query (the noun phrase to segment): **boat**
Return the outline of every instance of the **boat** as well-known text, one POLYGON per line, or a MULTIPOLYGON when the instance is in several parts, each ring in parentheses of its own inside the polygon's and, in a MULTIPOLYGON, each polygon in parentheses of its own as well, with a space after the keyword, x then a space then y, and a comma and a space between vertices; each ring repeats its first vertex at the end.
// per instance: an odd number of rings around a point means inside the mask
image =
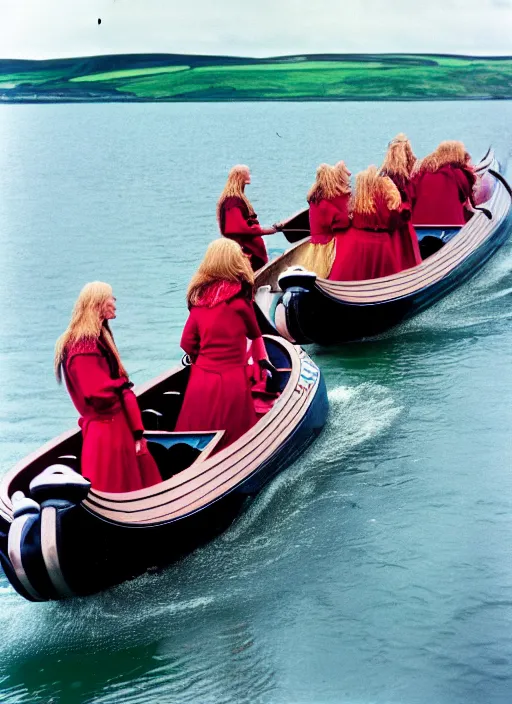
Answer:
POLYGON ((309 240, 308 210, 299 212, 283 224, 283 231, 294 246, 257 272, 255 301, 260 325, 266 332, 282 335, 285 339, 298 344, 317 343, 325 345, 373 338, 432 305, 475 274, 506 240, 512 227, 512 191, 503 174, 491 148, 475 169, 490 182, 490 198, 473 212, 468 222, 462 227, 440 225, 416 226, 423 261, 415 267, 378 279, 355 281, 332 281, 320 278, 300 265, 302 252, 309 240))
POLYGON ((274 388, 262 391, 275 399, 273 403, 246 434, 225 448, 215 452, 224 430, 215 428, 208 432, 174 432, 190 372, 189 367, 183 366, 167 372, 135 389, 144 422, 148 446, 159 467, 163 482, 142 490, 116 494, 96 491, 80 473, 81 431, 73 430, 64 433, 18 463, 3 479, 0 485, 0 560, 7 578, 18 593, 30 601, 56 600, 95 593, 152 569, 171 564, 224 531, 254 495, 279 472, 295 460, 318 435, 326 422, 328 404, 325 383, 320 371, 304 350, 281 338, 264 336, 269 358, 278 371, 273 378, 274 388))

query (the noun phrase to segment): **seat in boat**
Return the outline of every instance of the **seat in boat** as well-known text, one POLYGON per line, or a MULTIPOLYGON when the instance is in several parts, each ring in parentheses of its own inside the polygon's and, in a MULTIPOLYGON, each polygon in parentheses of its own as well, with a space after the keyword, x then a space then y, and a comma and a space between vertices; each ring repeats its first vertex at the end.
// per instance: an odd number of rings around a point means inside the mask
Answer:
POLYGON ((420 253, 423 261, 438 251, 460 231, 461 226, 446 225, 417 225, 415 228, 418 238, 420 253))
POLYGON ((167 391, 162 394, 154 404, 156 407, 145 408, 141 412, 145 429, 149 430, 168 431, 172 431, 175 426, 183 400, 183 396, 181 392, 177 391, 167 391))
POLYGON ((147 441, 148 449, 155 460, 163 480, 170 478, 197 462, 203 461, 211 454, 222 438, 224 431, 171 432, 163 431, 150 431, 146 430, 144 436, 147 441))

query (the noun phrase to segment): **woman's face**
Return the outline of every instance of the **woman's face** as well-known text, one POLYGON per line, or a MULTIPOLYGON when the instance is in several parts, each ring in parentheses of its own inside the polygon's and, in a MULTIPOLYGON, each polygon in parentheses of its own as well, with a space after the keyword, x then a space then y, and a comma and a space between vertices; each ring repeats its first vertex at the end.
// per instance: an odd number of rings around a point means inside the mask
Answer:
POLYGON ((244 183, 245 185, 249 185, 251 182, 251 175, 249 170, 248 169, 245 173, 245 179, 244 183))
POLYGON ((107 298, 103 306, 102 315, 104 320, 110 320, 116 318, 116 298, 112 295, 108 298, 107 298))

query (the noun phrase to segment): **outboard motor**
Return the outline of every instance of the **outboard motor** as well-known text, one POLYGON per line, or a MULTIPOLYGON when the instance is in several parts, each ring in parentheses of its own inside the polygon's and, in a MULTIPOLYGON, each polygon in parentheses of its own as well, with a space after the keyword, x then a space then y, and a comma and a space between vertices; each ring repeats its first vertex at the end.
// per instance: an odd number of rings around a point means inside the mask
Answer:
POLYGON ((90 482, 65 464, 56 464, 46 469, 34 478, 30 484, 31 499, 20 491, 15 492, 11 498, 13 505, 13 520, 8 532, 8 563, 4 565, 6 574, 14 588, 29 600, 38 601, 67 597, 75 595, 66 582, 61 568, 60 553, 60 527, 63 514, 77 507, 88 494, 90 487, 90 482))
POLYGON ((41 552, 48 576, 53 588, 57 593, 58 598, 74 596, 63 575, 60 558, 60 534, 62 515, 74 508, 86 498, 91 485, 87 479, 63 464, 55 464, 46 469, 33 479, 29 487, 32 498, 41 506, 41 516, 40 520, 41 532, 40 544, 41 552))
POLYGON ((40 506, 34 500, 27 498, 22 491, 16 491, 11 498, 13 506, 13 521, 8 532, 8 551, 9 565, 3 565, 7 576, 17 591, 30 600, 41 601, 45 599, 34 585, 34 577, 28 563, 32 563, 31 557, 35 556, 37 563, 38 553, 38 546, 34 540, 40 516, 40 506))
POLYGON ((281 300, 276 307, 275 314, 275 324, 280 334, 294 344, 298 339, 303 343, 309 341, 307 337, 298 326, 299 317, 297 313, 299 305, 304 302, 305 297, 309 297, 315 286, 317 275, 301 266, 294 266, 289 268, 279 275, 278 279, 278 283, 284 294, 281 300))

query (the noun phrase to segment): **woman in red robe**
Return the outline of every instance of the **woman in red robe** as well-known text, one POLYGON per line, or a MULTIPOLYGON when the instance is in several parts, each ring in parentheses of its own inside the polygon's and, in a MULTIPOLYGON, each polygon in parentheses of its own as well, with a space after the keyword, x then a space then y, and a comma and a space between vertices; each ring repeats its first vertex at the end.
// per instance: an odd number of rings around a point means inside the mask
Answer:
POLYGON ((445 141, 440 144, 434 152, 417 163, 414 170, 413 179, 416 200, 413 209, 413 223, 418 224, 447 225, 464 225, 467 220, 468 212, 465 207, 472 199, 473 190, 476 180, 474 171, 470 164, 470 157, 461 141, 445 141))
MULTIPOLYGON (((379 173, 383 176, 388 176, 394 183, 399 190, 402 201, 402 212, 411 211, 415 200, 413 183, 411 181, 411 174, 416 161, 410 142, 404 134, 400 132, 389 144, 385 159, 379 173)), ((395 253, 402 269, 412 268, 422 262, 417 236, 410 217, 408 221, 403 221, 394 238, 395 253)))
POLYGON ((355 193, 352 206, 352 225, 346 232, 336 236, 336 255, 329 279, 343 281, 373 279, 393 274, 401 270, 401 264, 397 258, 393 238, 402 221, 400 193, 390 178, 379 175, 375 166, 371 166, 357 175, 355 193))
POLYGON ((217 218, 221 234, 239 244, 245 254, 249 257, 253 271, 256 271, 268 262, 268 256, 262 236, 277 233, 277 227, 262 228, 259 223, 255 212, 245 193, 245 186, 251 183, 250 169, 244 165, 236 165, 230 170, 226 184, 217 204, 217 218))
POLYGON ((310 241, 301 254, 300 264, 309 270, 314 272, 321 278, 328 278, 336 255, 336 234, 345 231, 350 226, 349 209, 349 203, 351 194, 350 183, 350 172, 341 160, 334 167, 327 164, 321 164, 317 169, 315 182, 309 192, 307 198, 309 205, 310 241))
POLYGON ((81 462, 81 474, 90 480, 93 488, 107 492, 130 492, 150 486, 162 480, 155 462, 148 451, 146 441, 142 437, 144 429, 138 404, 111 333, 108 321, 115 318, 116 306, 110 285, 100 282, 88 283, 82 290, 74 308, 69 326, 57 342, 55 354, 55 372, 60 384, 63 375, 71 398, 80 415, 79 424, 82 430, 83 440, 81 462))
POLYGON ((181 346, 190 357, 192 368, 181 411, 176 426, 176 431, 225 430, 219 449, 231 444, 249 430, 257 421, 251 390, 247 361, 247 339, 253 340, 252 353, 258 382, 266 375, 265 369, 271 369, 260 330, 255 317, 252 300, 254 277, 247 258, 238 244, 228 239, 217 239, 209 245, 204 259, 189 285, 187 295, 190 313, 182 335, 181 346))

